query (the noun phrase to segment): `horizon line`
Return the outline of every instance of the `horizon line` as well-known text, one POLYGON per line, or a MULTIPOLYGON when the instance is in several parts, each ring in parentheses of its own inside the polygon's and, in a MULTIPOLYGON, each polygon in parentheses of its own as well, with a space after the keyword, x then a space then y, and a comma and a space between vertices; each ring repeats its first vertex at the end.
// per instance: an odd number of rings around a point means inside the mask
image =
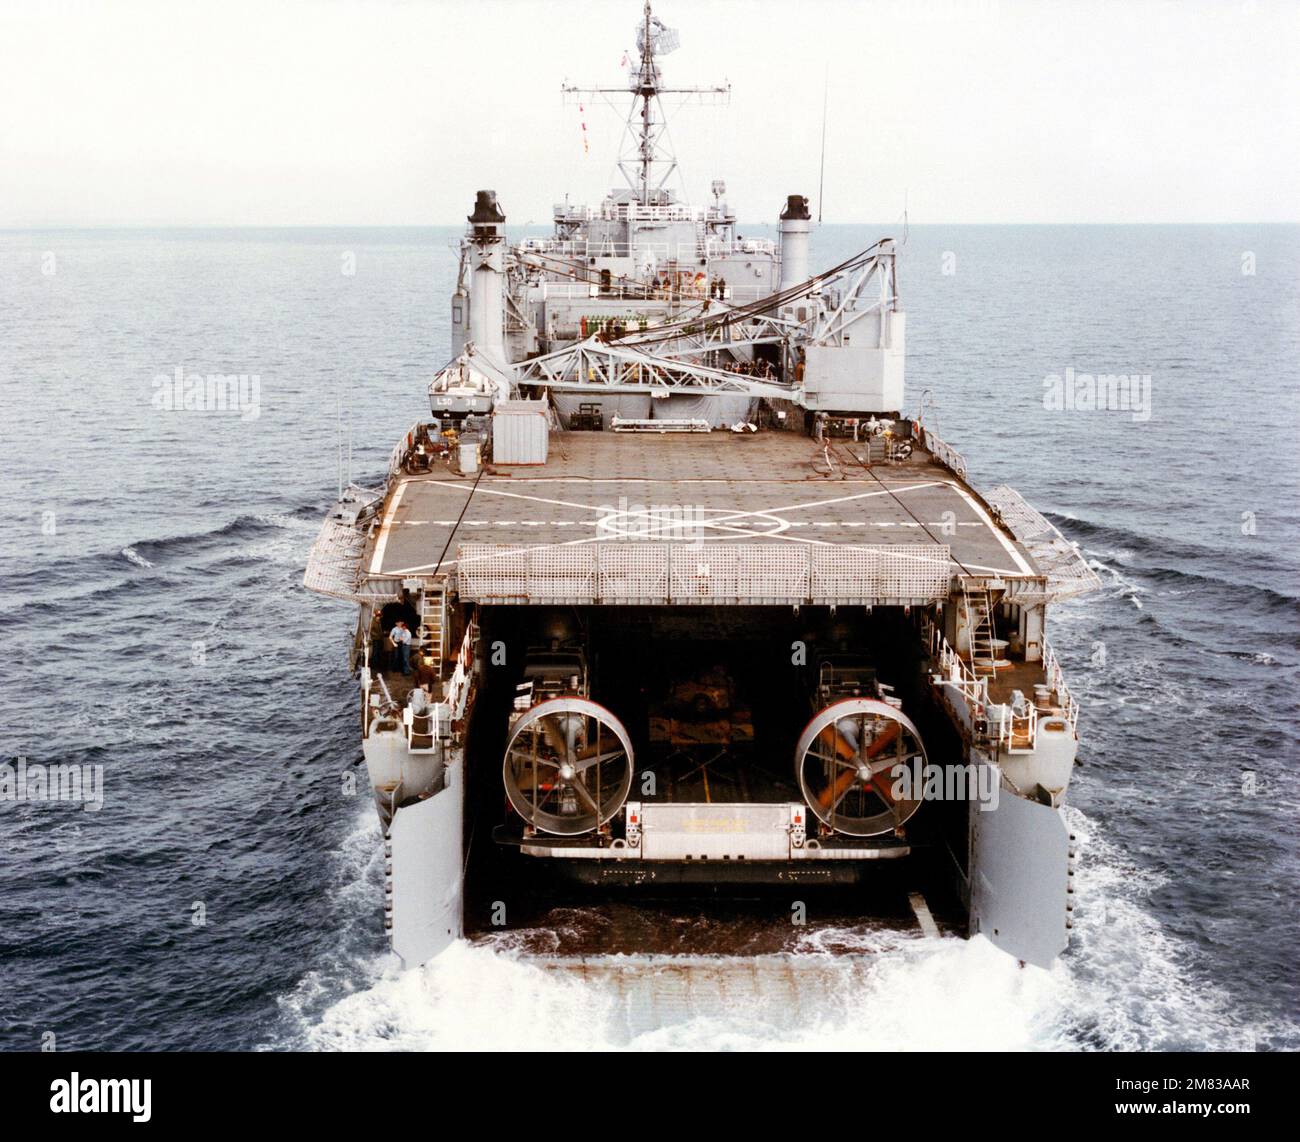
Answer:
MULTIPOLYGON (((0 232, 35 232, 91 230, 320 230, 405 229, 409 230, 458 229, 465 227, 464 221, 440 222, 343 223, 211 222, 118 222, 42 222, 16 223, 0 222, 0 232)), ((886 224, 871 220, 823 221, 818 226, 930 227, 941 226, 968 226, 991 227, 1020 226, 1048 227, 1057 226, 1079 227, 1084 226, 1300 226, 1300 219, 1213 219, 1207 220, 1120 221, 907 221, 896 221, 886 224)), ((507 219, 507 229, 536 229, 549 227, 549 222, 510 223, 507 219)), ((736 226, 777 226, 777 221, 752 220, 747 222, 737 220, 736 226)))

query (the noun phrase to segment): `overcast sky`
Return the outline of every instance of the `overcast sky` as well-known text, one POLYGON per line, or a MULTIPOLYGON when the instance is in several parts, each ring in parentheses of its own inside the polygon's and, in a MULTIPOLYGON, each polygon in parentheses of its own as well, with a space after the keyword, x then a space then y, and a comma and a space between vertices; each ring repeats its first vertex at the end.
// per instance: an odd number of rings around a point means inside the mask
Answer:
MULTIPOLYGON (((563 194, 594 203, 610 185, 621 122, 608 107, 565 105, 558 90, 563 80, 619 85, 641 0, 347 0, 69 3, 62 0, 0 0, 0 226, 128 224, 449 224, 462 222, 478 187, 495 187, 512 223, 544 222, 563 194)), ((670 120, 687 192, 699 204, 719 176, 741 221, 772 220, 787 192, 816 195, 824 84, 830 83, 824 204, 827 222, 892 222, 907 204, 913 222, 1164 222, 1300 221, 1300 0, 1212 3, 1079 0, 870 3, 862 0, 656 0, 655 13, 681 33, 682 48, 662 61, 666 83, 732 82, 729 106, 679 108, 670 120)))

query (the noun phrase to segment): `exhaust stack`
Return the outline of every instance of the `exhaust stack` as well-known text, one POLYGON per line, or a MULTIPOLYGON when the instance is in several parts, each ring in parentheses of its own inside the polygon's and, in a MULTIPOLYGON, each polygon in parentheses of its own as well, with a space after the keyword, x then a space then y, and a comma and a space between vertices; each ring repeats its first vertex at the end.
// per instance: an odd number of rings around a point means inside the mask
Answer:
POLYGON ((807 197, 791 193, 788 197, 786 208, 781 212, 779 224, 781 255, 780 289, 784 290, 807 280, 809 276, 809 237, 812 226, 807 197))
POLYGON ((471 257, 469 338, 479 350, 501 362, 505 361, 504 333, 505 259, 505 217, 498 204, 495 191, 481 189, 477 194, 474 212, 469 216, 471 257))

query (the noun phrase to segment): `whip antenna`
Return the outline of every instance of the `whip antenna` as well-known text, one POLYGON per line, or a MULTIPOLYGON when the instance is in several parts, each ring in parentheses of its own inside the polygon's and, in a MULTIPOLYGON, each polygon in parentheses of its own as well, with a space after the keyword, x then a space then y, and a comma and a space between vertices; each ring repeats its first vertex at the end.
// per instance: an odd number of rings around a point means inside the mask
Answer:
POLYGON ((336 389, 336 453, 338 484, 338 498, 342 501, 343 493, 343 454, 341 394, 336 389))
POLYGON ((824 86, 823 115, 818 198, 818 224, 822 221, 824 182, 826 131, 829 81, 829 68, 827 68, 824 86))

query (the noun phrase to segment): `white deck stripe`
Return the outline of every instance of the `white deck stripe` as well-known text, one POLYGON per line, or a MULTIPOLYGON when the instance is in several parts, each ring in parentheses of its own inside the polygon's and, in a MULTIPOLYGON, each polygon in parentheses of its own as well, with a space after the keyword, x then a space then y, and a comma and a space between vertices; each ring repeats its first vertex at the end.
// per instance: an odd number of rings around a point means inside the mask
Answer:
POLYGON ((403 482, 399 486, 386 512, 370 567, 370 574, 374 575, 381 574, 382 559, 385 550, 395 514, 403 496, 407 483, 403 482))
MULTIPOLYGON (((1034 575, 1032 570, 983 509, 963 488, 951 481, 927 481, 918 483, 775 507, 732 512, 701 523, 710 529, 749 539, 783 540, 810 546, 840 546, 835 543, 770 531, 755 533, 743 527, 729 527, 727 522, 757 516, 767 516, 934 487, 948 487, 957 493, 1008 553, 1022 574, 1034 575)), ((419 481, 424 486, 435 485, 441 488, 459 488, 507 498, 606 514, 609 506, 567 501, 506 491, 480 482, 477 486, 460 481, 419 481)), ((649 483, 653 484, 734 483, 730 480, 663 480, 552 478, 534 478, 526 481, 544 483, 567 482, 590 485, 596 483, 649 483)), ((387 512, 371 565, 371 574, 378 574, 394 515, 408 482, 403 482, 387 512)), ((597 542, 600 536, 553 543, 517 545, 521 550, 548 550, 597 542)), ((387 576, 413 574, 440 566, 434 562, 382 572, 387 576)), ((961 561, 967 568, 999 575, 1016 574, 1010 570, 961 561)), ((519 521, 534 526, 552 526, 555 521, 519 521)), ((785 488, 789 481, 752 481, 748 483, 777 483, 785 488)), ((458 560, 443 560, 442 566, 454 567, 458 560)), ((480 524, 498 521, 464 521, 480 524)), ((874 526, 889 526, 885 521, 874 526)), ((810 526, 807 521, 798 526, 810 526)))
MULTIPOLYGON (((1035 574, 1019 553, 979 504, 964 489, 949 480, 948 485, 958 492, 977 515, 988 527, 992 534, 996 537, 1019 568, 1022 574, 1031 576, 1035 574)), ((977 568, 981 570, 990 570, 987 568, 977 568)))

